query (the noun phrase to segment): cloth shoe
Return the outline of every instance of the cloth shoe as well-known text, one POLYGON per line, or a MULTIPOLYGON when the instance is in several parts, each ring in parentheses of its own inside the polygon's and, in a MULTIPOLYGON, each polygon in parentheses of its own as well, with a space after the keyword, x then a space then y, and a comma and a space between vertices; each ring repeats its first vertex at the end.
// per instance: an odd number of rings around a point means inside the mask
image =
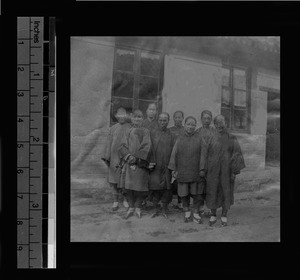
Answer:
POLYGON ((127 210, 129 207, 129 205, 127 201, 125 200, 123 201, 123 205, 127 210))
POLYGON ((168 209, 164 208, 162 210, 162 214, 164 218, 168 219, 167 210, 168 209))
POLYGON ((126 214, 125 217, 125 219, 127 219, 132 216, 134 212, 134 208, 129 208, 129 209, 126 214))
POLYGON ((194 213, 193 216, 193 221, 198 224, 201 224, 202 222, 201 218, 198 213, 194 213))
POLYGON ((157 217, 159 214, 159 210, 157 209, 155 209, 153 215, 152 213, 151 218, 157 217))
POLYGON ((140 208, 136 208, 135 211, 135 215, 139 218, 141 218, 141 209, 140 208))
POLYGON ((227 226, 227 217, 221 217, 221 222, 222 226, 227 226))
POLYGON ((189 211, 185 212, 184 222, 186 222, 184 223, 190 222, 191 218, 191 213, 192 212, 189 211))
POLYGON ((119 206, 118 207, 118 202, 114 202, 112 208, 113 212, 114 211, 118 210, 119 206))
POLYGON ((209 222, 210 227, 211 226, 216 223, 216 216, 211 216, 209 222))
POLYGON ((183 211, 183 207, 182 203, 178 203, 177 208, 181 211, 183 211))

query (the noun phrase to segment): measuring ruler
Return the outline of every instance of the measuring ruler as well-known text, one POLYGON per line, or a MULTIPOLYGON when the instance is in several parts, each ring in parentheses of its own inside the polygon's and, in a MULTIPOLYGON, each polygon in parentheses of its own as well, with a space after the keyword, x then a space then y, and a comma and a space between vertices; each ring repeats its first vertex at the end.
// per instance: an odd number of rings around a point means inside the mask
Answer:
MULTIPOLYGON (((55 59, 54 18, 34 17, 18 17, 17 52, 17 122, 18 126, 17 137, 17 258, 17 268, 43 268, 48 267, 49 221, 49 146, 53 144, 54 97, 55 87, 55 59)), ((54 165, 52 160, 50 165, 54 165)))

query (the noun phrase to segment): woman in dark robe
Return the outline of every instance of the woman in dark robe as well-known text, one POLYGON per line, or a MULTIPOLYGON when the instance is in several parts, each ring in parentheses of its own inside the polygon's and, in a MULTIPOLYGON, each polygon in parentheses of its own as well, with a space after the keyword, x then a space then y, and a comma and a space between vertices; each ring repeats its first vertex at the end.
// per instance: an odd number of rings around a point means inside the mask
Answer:
POLYGON ((173 115, 174 126, 173 126, 169 128, 172 133, 177 137, 180 135, 184 134, 184 127, 182 123, 183 123, 184 117, 184 113, 181 111, 175 111, 173 115))
POLYGON ((228 132, 226 128, 225 118, 221 115, 217 115, 214 120, 214 124, 216 128, 216 132, 210 140, 207 153, 207 177, 206 200, 206 204, 209 209, 211 209, 210 225, 213 225, 216 221, 216 212, 217 208, 222 207, 222 213, 221 218, 222 226, 227 226, 227 213, 234 201, 234 183, 235 177, 245 166, 244 160, 241 149, 236 137, 228 132))
MULTIPOLYGON (((181 111, 175 111, 173 115, 174 126, 173 126, 169 128, 170 130, 176 137, 177 138, 185 132, 183 124, 182 125, 184 118, 184 113, 181 111)), ((174 180, 171 185, 172 185, 172 190, 173 194, 177 196, 177 204, 175 207, 181 210, 183 209, 181 199, 179 195, 178 194, 178 185, 177 180, 174 180)))
POLYGON ((159 209, 158 204, 160 200, 162 203, 162 215, 167 219, 167 206, 171 199, 172 192, 171 187, 171 173, 168 167, 169 162, 173 146, 174 146, 176 138, 170 131, 167 127, 169 122, 169 113, 160 113, 158 120, 159 128, 155 130, 152 130, 150 134, 152 143, 149 163, 156 164, 152 172, 150 172, 149 188, 152 192, 154 212, 151 217, 156 217, 159 213, 159 209))
POLYGON ((205 138, 203 139, 208 143, 211 137, 216 133, 216 129, 212 126, 211 127, 212 118, 213 120, 211 111, 205 110, 201 112, 201 120, 202 126, 196 130, 198 131, 200 136, 205 138))
POLYGON ((146 117, 143 121, 143 122, 142 126, 146 128, 150 131, 151 131, 158 128, 158 123, 156 118, 157 114, 157 107, 155 103, 150 103, 146 111, 146 117))
POLYGON ((129 204, 129 209, 126 215, 126 219, 130 217, 134 212, 140 219, 141 215, 141 205, 148 193, 149 169, 148 170, 149 164, 147 160, 148 159, 151 147, 151 142, 149 130, 143 127, 142 128, 143 115, 140 110, 134 110, 132 117, 132 127, 126 131, 120 145, 119 152, 123 163, 122 166, 122 172, 121 181, 125 188, 129 204))
MULTIPOLYGON (((207 110, 203 110, 201 114, 201 120, 202 126, 196 130, 198 132, 200 137, 203 137, 207 145, 212 137, 216 132, 215 128, 212 126, 211 125, 212 119, 212 115, 211 111, 207 110)), ((200 215, 204 215, 205 194, 206 192, 206 181, 205 177, 202 177, 201 180, 203 181, 204 187, 203 200, 201 201, 200 208, 200 215)))
POLYGON ((191 219, 198 224, 202 223, 201 217, 199 215, 200 202, 203 198, 202 197, 204 187, 200 179, 201 177, 205 176, 206 166, 206 147, 204 142, 195 131, 196 125, 196 119, 191 116, 185 119, 185 132, 183 135, 179 136, 175 144, 170 158, 169 169, 173 170, 173 177, 177 178, 178 184, 178 194, 181 198, 183 203, 183 209, 185 213, 184 221, 188 223, 191 219), (190 204, 190 194, 193 198, 193 217, 191 217, 190 204))
MULTIPOLYGON (((142 126, 147 129, 148 129, 150 133, 151 131, 156 130, 159 128, 157 118, 156 119, 157 113, 157 107, 155 103, 150 103, 147 108, 146 113, 146 117, 143 121, 143 122, 142 126)), ((153 199, 151 190, 149 190, 148 195, 144 201, 143 202, 143 207, 146 207, 147 205, 147 200, 151 206, 153 199)))

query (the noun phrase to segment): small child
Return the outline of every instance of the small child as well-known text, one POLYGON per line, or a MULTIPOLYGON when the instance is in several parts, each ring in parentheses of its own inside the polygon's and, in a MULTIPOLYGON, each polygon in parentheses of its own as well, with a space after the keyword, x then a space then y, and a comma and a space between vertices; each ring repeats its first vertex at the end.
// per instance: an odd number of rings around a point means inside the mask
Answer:
POLYGON ((106 144, 105 154, 101 159, 107 164, 108 168, 108 181, 113 191, 113 204, 112 208, 115 212, 119 207, 118 205, 120 197, 123 197, 123 204, 125 208, 129 207, 126 197, 122 193, 122 189, 119 183, 120 177, 120 171, 122 171, 118 167, 120 160, 118 150, 120 146, 121 141, 125 132, 130 128, 130 124, 128 122, 128 115, 126 110, 121 106, 117 111, 115 116, 118 121, 118 123, 114 125, 110 128, 109 133, 106 144))
POLYGON ((146 197, 148 193, 149 169, 149 162, 147 161, 151 147, 151 142, 149 130, 143 127, 142 128, 143 118, 143 114, 140 110, 136 109, 133 113, 131 118, 132 126, 124 135, 119 149, 120 156, 124 163, 123 167, 124 177, 124 187, 125 187, 129 204, 129 209, 125 217, 127 219, 134 214, 139 218, 141 218, 141 208, 142 202, 146 197))
POLYGON ((190 116, 185 119, 185 133, 178 137, 172 152, 169 164, 169 169, 173 170, 172 175, 178 180, 178 194, 181 198, 183 203, 183 209, 185 213, 184 221, 188 223, 191 219, 190 202, 190 194, 193 198, 193 221, 199 224, 202 223, 201 217, 199 215, 199 210, 201 202, 203 199, 202 195, 204 187, 201 178, 205 176, 206 166, 206 154, 207 152, 205 143, 202 138, 199 137, 198 133, 195 133, 196 123, 197 123, 195 117, 190 116))

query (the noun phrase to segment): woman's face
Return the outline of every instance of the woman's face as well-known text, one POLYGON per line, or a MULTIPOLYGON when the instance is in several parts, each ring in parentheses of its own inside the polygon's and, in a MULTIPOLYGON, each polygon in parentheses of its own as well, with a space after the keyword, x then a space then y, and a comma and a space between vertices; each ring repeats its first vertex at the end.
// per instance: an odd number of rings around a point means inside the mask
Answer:
POLYGON ((163 114, 161 114, 158 119, 158 123, 159 127, 163 130, 163 129, 167 128, 169 121, 169 119, 167 115, 163 114))
POLYGON ((128 117, 125 111, 121 110, 119 110, 115 116, 120 124, 124 124, 127 120, 128 117))
POLYGON ((191 119, 188 119, 186 122, 184 128, 185 126, 185 130, 188 134, 192 134, 194 132, 196 128, 196 124, 195 120, 191 119))
POLYGON ((209 127, 211 123, 212 119, 210 115, 208 114, 204 114, 202 118, 201 117, 202 126, 205 127, 209 127))
POLYGON ((153 104, 149 105, 149 106, 146 112, 147 113, 147 117, 152 118, 154 118, 156 114, 156 106, 153 104))
POLYGON ((174 122, 175 126, 179 126, 182 125, 183 119, 183 117, 181 113, 179 112, 175 114, 174 117, 174 122))
POLYGON ((224 132, 224 131, 226 128, 226 124, 224 120, 222 119, 218 119, 220 120, 216 120, 214 125, 215 125, 216 130, 220 133, 224 132))
POLYGON ((137 127, 141 127, 142 125, 143 120, 143 116, 140 114, 133 114, 132 118, 131 119, 133 125, 137 127))

